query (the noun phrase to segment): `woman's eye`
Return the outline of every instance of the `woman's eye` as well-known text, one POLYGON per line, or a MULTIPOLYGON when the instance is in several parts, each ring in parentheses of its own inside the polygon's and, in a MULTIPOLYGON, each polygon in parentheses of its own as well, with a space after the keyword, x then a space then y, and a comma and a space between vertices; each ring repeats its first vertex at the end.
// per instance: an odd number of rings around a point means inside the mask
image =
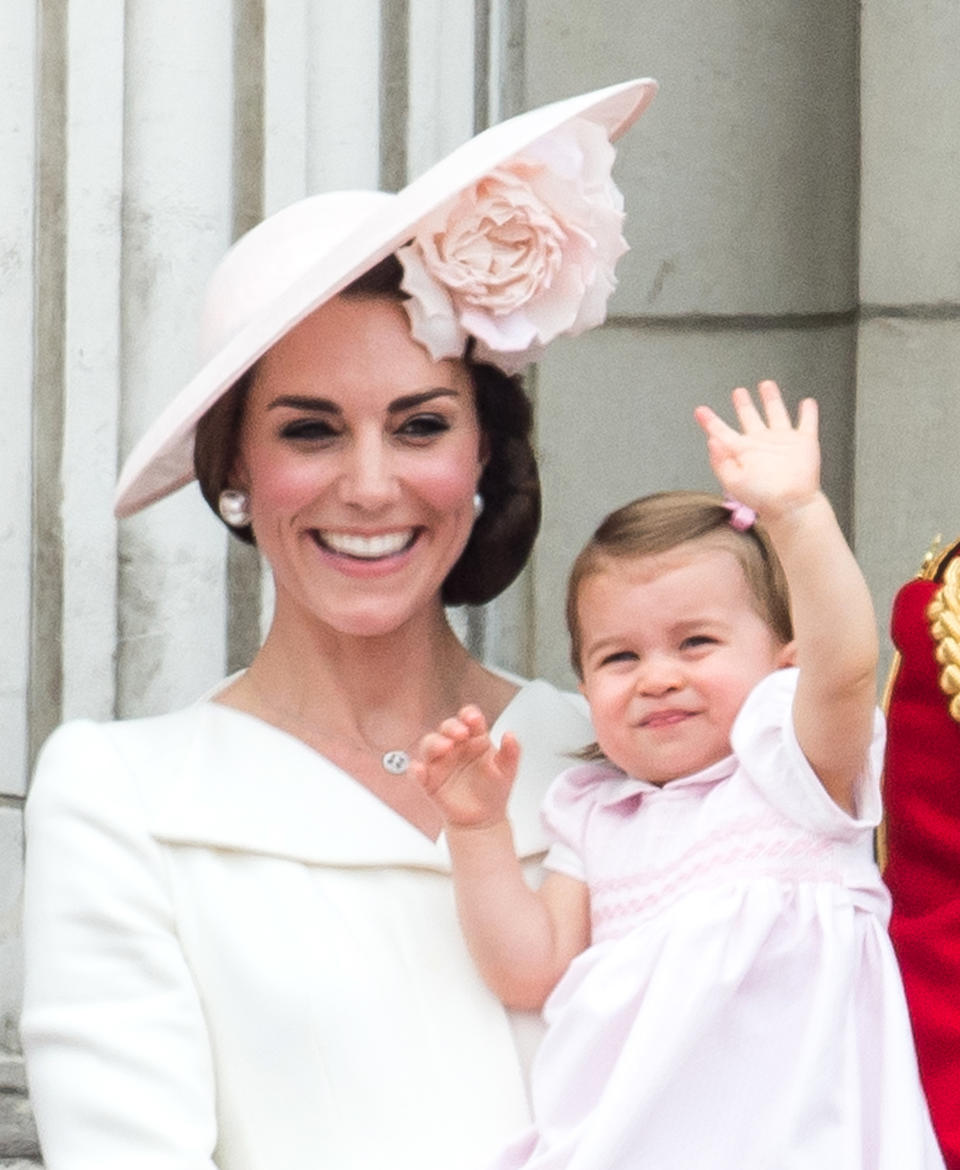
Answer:
POLYGON ((280 431, 282 438, 305 441, 321 441, 334 437, 337 433, 329 422, 324 419, 312 418, 308 419, 298 419, 285 423, 280 431))
POLYGON ((433 437, 450 429, 450 424, 447 419, 440 415, 434 414, 418 414, 405 420, 399 428, 399 433, 403 436, 416 439, 433 437))

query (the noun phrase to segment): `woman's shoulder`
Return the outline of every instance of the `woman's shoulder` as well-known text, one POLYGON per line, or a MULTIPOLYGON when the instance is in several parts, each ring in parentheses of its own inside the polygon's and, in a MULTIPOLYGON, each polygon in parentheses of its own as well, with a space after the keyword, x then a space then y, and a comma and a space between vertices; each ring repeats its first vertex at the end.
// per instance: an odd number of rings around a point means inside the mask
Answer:
POLYGON ((581 694, 562 689, 543 679, 526 679, 505 675, 519 688, 496 723, 521 735, 546 731, 551 738, 571 740, 571 750, 577 750, 592 740, 593 736, 588 705, 581 694))
POLYGON ((575 762, 578 753, 594 740, 588 708, 579 695, 564 691, 543 680, 533 680, 523 684, 494 725, 492 732, 496 738, 508 730, 516 735, 521 744, 521 759, 518 784, 535 783, 538 801, 554 777, 575 762))
POLYGON ((575 753, 589 744, 594 738, 587 705, 580 695, 563 690, 542 679, 517 680, 519 689, 492 728, 495 738, 510 730, 517 736, 521 747, 520 766, 510 801, 510 813, 517 849, 522 856, 543 852, 549 844, 540 815, 540 806, 555 777, 575 763, 575 753))
POLYGON ((152 788, 162 784, 179 771, 206 723, 208 703, 198 703, 163 715, 107 721, 79 718, 64 722, 45 740, 37 759, 28 799, 28 815, 51 805, 81 805, 91 813, 94 808, 110 805, 117 810, 142 803, 144 795, 152 788))
POLYGON ((71 768, 102 765, 104 757, 112 755, 129 758, 131 762, 139 758, 146 763, 176 754, 195 736, 205 717, 206 704, 200 702, 166 714, 125 719, 99 721, 87 718, 77 718, 61 724, 45 741, 38 758, 38 770, 43 771, 60 762, 69 762, 71 768))

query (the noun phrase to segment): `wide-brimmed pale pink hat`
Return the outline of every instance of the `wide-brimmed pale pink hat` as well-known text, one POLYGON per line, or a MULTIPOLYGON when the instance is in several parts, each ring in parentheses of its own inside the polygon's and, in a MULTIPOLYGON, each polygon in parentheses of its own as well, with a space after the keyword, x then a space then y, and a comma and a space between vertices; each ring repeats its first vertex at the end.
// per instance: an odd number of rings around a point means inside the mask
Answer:
POLYGON ((393 252, 402 260, 412 334, 435 358, 459 356, 468 337, 475 338, 477 356, 513 373, 535 359, 554 336, 577 333, 602 322, 614 286, 613 263, 627 247, 621 236, 622 198, 610 179, 614 142, 639 116, 656 93, 656 82, 641 78, 541 107, 482 131, 397 193, 358 191, 321 194, 303 199, 260 223, 233 246, 214 273, 207 289, 200 339, 200 369, 138 441, 122 469, 115 496, 115 514, 127 517, 194 479, 193 448, 196 422, 271 346, 316 309, 393 252))

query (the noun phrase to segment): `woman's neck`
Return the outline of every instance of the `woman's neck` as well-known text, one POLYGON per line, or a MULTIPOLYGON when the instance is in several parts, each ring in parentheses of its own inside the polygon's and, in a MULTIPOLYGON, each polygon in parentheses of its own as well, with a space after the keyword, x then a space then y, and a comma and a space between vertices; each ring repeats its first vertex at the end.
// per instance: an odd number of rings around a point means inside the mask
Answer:
POLYGON ((406 772, 407 757, 422 736, 469 701, 481 707, 491 726, 518 689, 510 682, 488 671, 463 648, 438 604, 437 611, 386 635, 371 637, 344 636, 324 627, 301 628, 297 622, 275 621, 264 644, 248 670, 217 696, 217 701, 250 714, 298 738, 347 773, 433 841, 439 835, 442 822, 436 807, 406 772))
POLYGON ((222 694, 221 699, 306 738, 317 733, 346 737, 378 751, 401 747, 405 749, 465 702, 477 702, 494 719, 515 688, 485 670, 466 650, 452 630, 441 606, 386 634, 371 636, 348 635, 314 623, 310 625, 278 613, 263 645, 245 674, 222 694))

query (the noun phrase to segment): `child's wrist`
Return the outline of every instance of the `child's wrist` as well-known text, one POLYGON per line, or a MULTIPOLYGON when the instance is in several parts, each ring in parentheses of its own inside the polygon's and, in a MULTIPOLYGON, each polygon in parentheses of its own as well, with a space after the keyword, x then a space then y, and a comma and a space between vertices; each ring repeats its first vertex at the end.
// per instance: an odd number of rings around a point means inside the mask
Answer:
POLYGON ((511 832, 510 824, 505 815, 501 815, 487 820, 466 823, 446 821, 444 828, 448 841, 454 838, 469 840, 478 838, 482 836, 494 836, 511 832))
POLYGON ((812 520, 817 522, 834 517, 833 508, 823 491, 819 488, 809 495, 790 501, 783 507, 762 507, 757 511, 758 519, 772 535, 778 530, 791 530, 802 526, 812 520))

